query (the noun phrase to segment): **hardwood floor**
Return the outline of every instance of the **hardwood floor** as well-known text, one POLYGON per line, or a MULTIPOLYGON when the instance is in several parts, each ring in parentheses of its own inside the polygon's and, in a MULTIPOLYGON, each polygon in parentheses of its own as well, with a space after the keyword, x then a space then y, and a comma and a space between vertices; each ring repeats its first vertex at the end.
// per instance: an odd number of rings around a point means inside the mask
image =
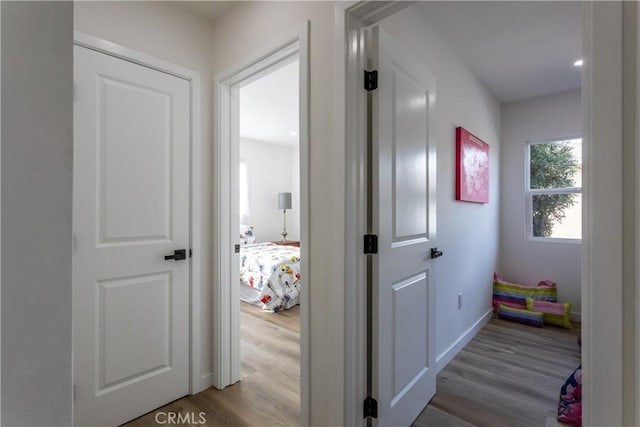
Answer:
POLYGON ((580 363, 580 348, 577 344, 579 325, 572 331, 550 327, 540 329, 501 320, 493 319, 471 341, 437 376, 437 394, 414 423, 414 427, 475 426, 500 427, 507 426, 528 427, 548 427, 562 425, 555 421, 560 388, 567 378, 580 363))
MULTIPOLYGON (((299 366, 299 306, 279 313, 266 312, 257 307, 241 302, 241 331, 242 335, 241 348, 242 361, 241 370, 241 381, 222 390, 211 388, 196 395, 185 397, 130 422, 125 426, 134 427, 167 425, 165 413, 175 413, 194 417, 191 423, 206 426, 299 426, 300 411, 299 392, 300 377, 299 366)), ((188 422, 178 425, 190 425, 188 422)))
MULTIPOLYGON (((436 395, 414 423, 414 427, 507 427, 555 427, 559 425, 555 420, 560 386, 580 363, 580 349, 576 342, 580 326, 571 331, 549 327, 541 329, 495 319, 490 321, 438 376, 436 395)), ((161 425, 154 417, 160 412, 171 412, 181 414, 197 414, 204 412, 205 426, 299 426, 299 306, 278 314, 266 312, 247 304, 242 304, 242 381, 221 391, 212 388, 196 395, 183 398, 127 424, 132 427, 161 425)))

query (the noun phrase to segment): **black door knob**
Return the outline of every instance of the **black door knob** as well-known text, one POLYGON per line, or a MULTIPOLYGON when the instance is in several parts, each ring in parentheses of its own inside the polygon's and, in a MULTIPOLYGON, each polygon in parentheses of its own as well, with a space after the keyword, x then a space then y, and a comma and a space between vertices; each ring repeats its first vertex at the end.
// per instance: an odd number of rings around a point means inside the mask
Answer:
POLYGON ((186 249, 179 249, 174 251, 174 254, 170 255, 167 255, 163 258, 166 260, 185 260, 186 258, 186 249))
POLYGON ((443 255, 443 252, 438 250, 437 248, 431 248, 430 251, 430 256, 433 260, 433 258, 437 258, 443 255))

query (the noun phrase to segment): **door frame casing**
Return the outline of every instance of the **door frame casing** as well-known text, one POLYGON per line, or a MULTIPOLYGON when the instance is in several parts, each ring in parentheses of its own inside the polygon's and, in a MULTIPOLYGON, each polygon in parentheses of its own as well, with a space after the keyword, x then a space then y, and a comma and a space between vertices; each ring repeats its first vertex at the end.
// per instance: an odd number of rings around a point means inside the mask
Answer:
MULTIPOLYGON (((635 180, 636 187, 635 219, 640 218, 640 166, 640 126, 640 74, 637 73, 640 68, 640 29, 640 8, 636 4, 637 12, 635 17, 636 29, 636 99, 635 107, 636 109, 636 124, 635 128, 636 132, 635 145, 635 163, 636 167, 635 180)), ((630 397, 637 402, 640 397, 640 294, 640 225, 636 221, 635 240, 635 308, 635 352, 636 368, 634 386, 635 396, 630 397)), ((640 405, 636 405, 635 409, 635 424, 640 423, 640 405)))
POLYGON ((238 268, 232 267, 232 250, 238 239, 238 231, 231 229, 232 216, 237 210, 237 197, 232 189, 235 181, 232 175, 233 167, 239 160, 239 136, 231 130, 239 125, 237 114, 238 100, 237 88, 242 84, 253 80, 284 64, 293 56, 297 56, 299 61, 299 134, 300 162, 300 228, 301 274, 306 278, 300 292, 300 373, 301 425, 309 425, 309 296, 309 261, 310 252, 309 227, 309 110, 309 41, 310 21, 303 22, 286 36, 240 62, 240 65, 216 76, 214 86, 216 111, 214 119, 215 132, 214 136, 216 172, 213 185, 217 207, 215 211, 215 234, 218 238, 213 259, 215 275, 213 291, 213 385, 220 389, 240 380, 240 354, 234 354, 240 343, 239 329, 240 321, 238 278, 238 268))
MULTIPOLYGON (((635 242, 635 322, 635 364, 634 395, 628 398, 633 402, 637 402, 640 397, 640 226, 637 221, 640 216, 640 166, 640 125, 640 75, 637 70, 640 70, 640 30, 637 29, 640 25, 640 7, 636 6, 635 22, 636 24, 636 65, 635 69, 636 83, 635 106, 636 110, 635 121, 635 128, 636 134, 635 141, 635 164, 636 168, 635 175, 635 215, 636 221, 635 225, 636 229, 634 234, 635 242)), ((640 424, 640 405, 635 405, 635 424, 640 424)))
POLYGON ((363 90, 364 78, 362 70, 369 65, 364 40, 359 31, 372 25, 412 4, 414 2, 395 1, 338 1, 335 6, 336 78, 338 93, 336 97, 336 137, 345 141, 345 265, 352 266, 345 270, 344 298, 345 302, 344 347, 344 391, 345 403, 343 416, 345 425, 366 426, 368 421, 362 417, 362 405, 367 395, 367 364, 361 362, 367 360, 367 308, 366 257, 363 253, 364 246, 363 237, 367 232, 367 177, 369 173, 367 165, 367 93, 363 90))
POLYGON ((74 45, 82 47, 177 77, 188 81, 190 88, 190 144, 189 163, 190 175, 189 179, 190 195, 190 226, 189 237, 192 254, 189 267, 189 303, 189 327, 190 333, 189 344, 189 389, 191 395, 206 389, 206 385, 201 378, 201 348, 200 307, 201 273, 201 244, 200 240, 201 232, 201 165, 199 161, 201 157, 201 136, 200 74, 196 71, 180 66, 79 31, 74 31, 74 45))
POLYGON ((582 313, 583 425, 622 425, 625 400, 623 389, 624 367, 623 360, 624 348, 622 306, 624 284, 623 251, 623 237, 624 233, 622 184, 623 152, 623 53, 622 44, 624 27, 621 2, 594 3, 586 2, 583 6, 583 51, 585 64, 582 79, 583 137, 583 200, 582 285, 581 289, 582 313))

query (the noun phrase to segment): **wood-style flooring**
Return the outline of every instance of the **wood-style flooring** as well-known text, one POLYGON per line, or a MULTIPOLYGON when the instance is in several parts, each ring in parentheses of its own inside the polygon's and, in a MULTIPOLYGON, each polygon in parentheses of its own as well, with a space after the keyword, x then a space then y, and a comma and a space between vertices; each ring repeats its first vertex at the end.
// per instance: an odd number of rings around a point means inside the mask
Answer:
POLYGON ((473 426, 488 427, 548 427, 561 425, 555 420, 560 389, 567 378, 581 363, 580 348, 577 343, 579 325, 575 325, 572 331, 552 327, 536 328, 493 318, 437 376, 437 394, 414 423, 415 427, 473 426))
POLYGON ((125 426, 134 427, 166 425, 166 416, 161 415, 159 421, 165 424, 156 423, 156 415, 160 412, 183 414, 195 414, 195 422, 200 423, 199 413, 203 411, 204 426, 296 426, 300 424, 299 386, 300 382, 299 325, 299 306, 279 313, 266 312, 257 307, 241 302, 241 381, 222 390, 211 388, 195 395, 185 397, 130 422, 125 426))
MULTIPOLYGON (((540 329, 501 320, 492 319, 472 340, 438 375, 436 395, 414 423, 414 427, 530 427, 557 427, 556 412, 560 388, 566 379, 580 363, 580 349, 576 342, 579 331, 579 325, 572 331, 549 327, 540 329)), ((160 411, 182 413, 205 413, 206 426, 299 426, 299 307, 277 314, 266 312, 247 304, 242 304, 242 381, 221 391, 212 388, 196 395, 183 398, 127 424, 132 427, 158 426, 153 417, 160 411)))

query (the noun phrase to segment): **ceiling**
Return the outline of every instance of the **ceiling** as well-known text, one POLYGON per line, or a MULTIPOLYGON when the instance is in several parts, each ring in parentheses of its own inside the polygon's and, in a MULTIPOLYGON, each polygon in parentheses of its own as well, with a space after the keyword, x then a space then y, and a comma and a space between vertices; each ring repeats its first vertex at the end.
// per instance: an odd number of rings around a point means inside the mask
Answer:
POLYGON ((299 62, 296 60, 244 86, 240 90, 240 137, 272 143, 292 146, 298 144, 298 124, 299 62))
POLYGON ((231 1, 176 1, 176 4, 212 22, 225 13, 237 2, 231 1))
MULTIPOLYGON (((421 1, 414 6, 453 49, 488 90, 502 103, 517 101, 579 88, 581 84, 581 70, 572 64, 581 57, 582 24, 581 1, 421 1)), ((297 63, 291 64, 244 87, 241 91, 241 137, 289 145, 297 143, 298 137, 291 135, 292 130, 298 132, 297 115, 298 90, 297 81, 297 63)), ((233 1, 179 1, 180 5, 213 22, 233 7, 233 1)))
POLYGON ((533 1, 493 2, 478 1, 460 2, 436 2, 426 1, 415 5, 444 40, 448 43, 482 83, 489 89, 500 102, 507 103, 579 88, 581 84, 581 69, 572 65, 581 56, 582 42, 582 21, 581 2, 574 1, 556 2, 533 1))
MULTIPOLYGON (((298 60, 280 68, 240 88, 240 134, 241 138, 290 146, 298 145, 298 133, 298 60)), ((192 13, 202 17, 213 23, 224 16, 238 1, 177 1, 176 3, 192 13)))

